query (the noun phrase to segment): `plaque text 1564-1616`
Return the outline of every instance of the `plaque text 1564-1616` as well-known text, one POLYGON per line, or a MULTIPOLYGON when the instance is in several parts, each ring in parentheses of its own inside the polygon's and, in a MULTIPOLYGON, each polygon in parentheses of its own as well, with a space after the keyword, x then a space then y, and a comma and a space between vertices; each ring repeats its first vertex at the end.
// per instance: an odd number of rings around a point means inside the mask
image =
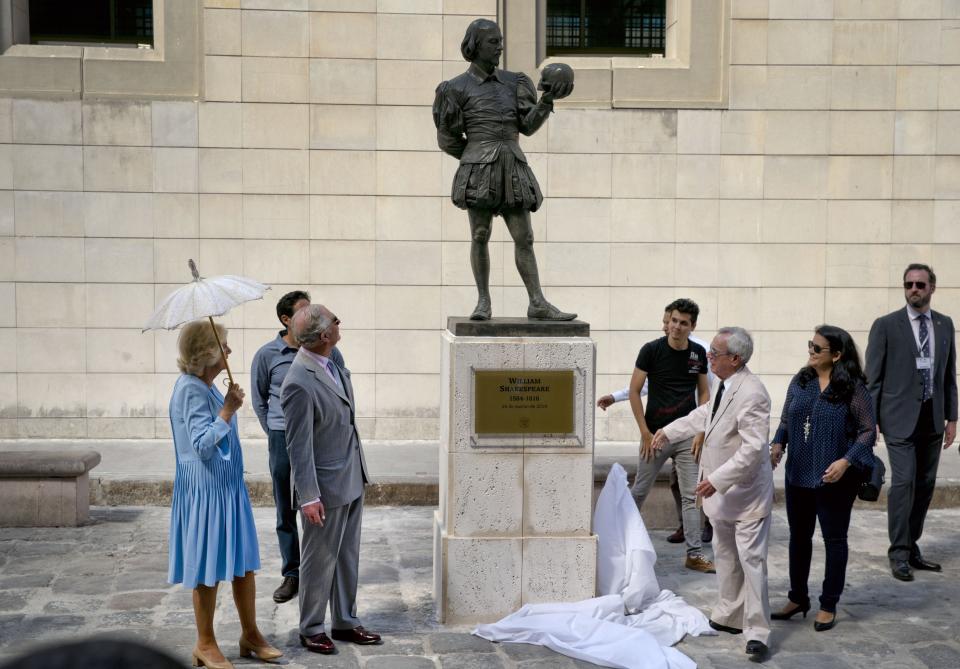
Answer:
POLYGON ((568 434, 573 432, 574 426, 573 402, 574 396, 574 370, 511 370, 479 371, 475 372, 474 426, 476 434, 568 434))

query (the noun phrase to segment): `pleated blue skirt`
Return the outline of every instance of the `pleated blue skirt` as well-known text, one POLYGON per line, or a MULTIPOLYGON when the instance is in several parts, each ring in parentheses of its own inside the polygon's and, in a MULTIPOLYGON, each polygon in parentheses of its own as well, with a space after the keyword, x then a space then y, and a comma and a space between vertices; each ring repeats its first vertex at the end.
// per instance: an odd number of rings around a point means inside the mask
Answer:
POLYGON ((250 500, 243 479, 243 466, 238 441, 230 459, 223 459, 219 451, 210 459, 177 463, 171 511, 168 583, 181 583, 190 589, 200 584, 211 586, 260 568, 258 540, 250 500))

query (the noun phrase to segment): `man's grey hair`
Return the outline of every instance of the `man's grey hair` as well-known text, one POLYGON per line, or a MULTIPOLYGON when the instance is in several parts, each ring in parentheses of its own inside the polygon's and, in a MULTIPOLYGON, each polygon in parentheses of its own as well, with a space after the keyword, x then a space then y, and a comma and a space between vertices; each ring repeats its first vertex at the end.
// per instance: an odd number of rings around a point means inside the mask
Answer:
POLYGON ((739 356, 742 361, 741 367, 746 365, 752 356, 754 346, 752 337, 748 331, 740 327, 733 326, 720 328, 716 334, 726 336, 727 349, 729 353, 739 356))
POLYGON ((333 324, 333 319, 326 308, 320 304, 313 304, 304 307, 295 313, 290 328, 293 335, 300 345, 312 345, 320 339, 321 334, 333 324))

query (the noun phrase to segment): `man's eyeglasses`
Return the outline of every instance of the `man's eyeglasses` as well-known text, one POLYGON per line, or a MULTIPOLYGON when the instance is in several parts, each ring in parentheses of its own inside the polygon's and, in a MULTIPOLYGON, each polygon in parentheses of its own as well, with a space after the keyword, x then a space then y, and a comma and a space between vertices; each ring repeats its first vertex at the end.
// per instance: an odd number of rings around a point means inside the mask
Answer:
POLYGON ((808 346, 808 350, 812 350, 815 354, 819 354, 826 350, 831 350, 827 347, 824 347, 815 343, 811 340, 807 342, 808 346))
POLYGON ((908 290, 914 287, 920 290, 924 290, 927 286, 927 282, 921 281, 904 281, 903 283, 904 289, 908 290))
POLYGON ((330 325, 329 325, 321 332, 325 332, 335 325, 340 325, 341 323, 340 319, 333 315, 333 319, 330 325))
POLYGON ((728 351, 724 352, 720 352, 715 349, 710 348, 706 355, 713 358, 718 357, 730 355, 737 355, 728 351))

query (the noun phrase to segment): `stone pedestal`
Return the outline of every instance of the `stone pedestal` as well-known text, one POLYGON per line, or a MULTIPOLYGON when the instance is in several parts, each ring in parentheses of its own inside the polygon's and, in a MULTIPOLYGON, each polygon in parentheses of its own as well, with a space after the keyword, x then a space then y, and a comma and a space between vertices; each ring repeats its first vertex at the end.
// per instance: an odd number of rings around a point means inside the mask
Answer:
POLYGON ((440 497, 434 525, 434 594, 440 622, 455 623, 493 622, 528 603, 574 601, 595 596, 597 540, 592 531, 593 404, 595 372, 595 345, 589 337, 589 324, 577 322, 559 324, 513 319, 497 319, 479 324, 452 319, 443 337, 441 380, 440 497), (571 370, 573 374, 573 431, 565 434, 477 434, 474 422, 474 374, 484 370, 571 370))

